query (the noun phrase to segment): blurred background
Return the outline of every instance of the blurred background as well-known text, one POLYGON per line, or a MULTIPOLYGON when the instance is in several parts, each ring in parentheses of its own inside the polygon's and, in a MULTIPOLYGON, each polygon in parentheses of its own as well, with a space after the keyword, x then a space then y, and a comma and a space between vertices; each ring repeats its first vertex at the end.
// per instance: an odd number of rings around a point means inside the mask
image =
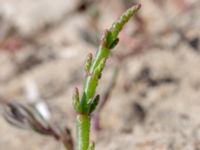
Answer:
POLYGON ((73 138, 75 134, 75 113, 72 107, 72 91, 75 86, 82 90, 84 74, 84 63, 89 52, 94 53, 97 49, 102 32, 111 26, 113 21, 117 19, 126 9, 139 2, 143 5, 139 12, 126 26, 120 34, 120 41, 110 57, 97 91, 101 96, 103 103, 94 116, 92 128, 92 137, 96 142, 96 150, 119 150, 200 150, 200 144, 200 58, 200 0, 194 0, 79 0, 0 0, 0 115, 0 150, 64 150, 63 145, 49 136, 43 136, 32 131, 19 129, 9 124, 5 117, 5 108, 7 104, 18 103, 28 106, 34 107, 45 116, 48 121, 55 125, 66 126, 71 131, 73 138))

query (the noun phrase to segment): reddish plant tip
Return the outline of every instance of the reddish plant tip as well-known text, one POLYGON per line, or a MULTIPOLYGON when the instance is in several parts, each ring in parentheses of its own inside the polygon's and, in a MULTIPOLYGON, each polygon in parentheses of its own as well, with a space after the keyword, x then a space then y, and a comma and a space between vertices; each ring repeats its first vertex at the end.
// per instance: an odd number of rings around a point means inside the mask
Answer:
POLYGON ((75 93, 79 93, 79 91, 78 87, 75 87, 75 93))
POLYGON ((138 9, 140 9, 142 6, 142 4, 138 3, 140 4, 136 4, 138 5, 138 9))
POLYGON ((93 56, 92 53, 89 53, 87 59, 92 59, 93 56))

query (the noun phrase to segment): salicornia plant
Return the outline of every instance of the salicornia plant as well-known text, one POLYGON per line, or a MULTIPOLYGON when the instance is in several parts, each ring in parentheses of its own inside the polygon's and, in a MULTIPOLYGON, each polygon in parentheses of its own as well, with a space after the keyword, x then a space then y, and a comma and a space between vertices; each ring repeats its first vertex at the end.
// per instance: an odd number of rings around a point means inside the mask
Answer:
POLYGON ((104 32, 99 48, 94 58, 93 59, 92 53, 88 55, 85 67, 86 74, 82 95, 80 99, 79 95, 79 91, 76 87, 74 92, 73 99, 73 105, 75 110, 77 114, 76 122, 77 126, 77 138, 76 149, 79 150, 94 150, 94 145, 92 142, 90 145, 90 128, 91 114, 95 109, 98 103, 100 97, 99 95, 95 95, 97 86, 100 79, 108 57, 111 51, 117 44, 119 40, 118 35, 120 31, 121 31, 123 27, 135 13, 139 10, 140 6, 141 5, 136 5, 126 11, 112 26, 112 27, 104 32))
MULTIPOLYGON (((112 26, 112 27, 104 32, 99 48, 94 59, 91 53, 88 55, 85 67, 86 75, 81 99, 79 96, 79 92, 77 88, 75 88, 73 99, 73 105, 75 110, 77 114, 77 118, 76 122, 77 126, 77 137, 76 150, 94 150, 94 143, 90 143, 90 130, 91 114, 95 109, 98 103, 100 96, 95 94, 98 83, 101 77, 101 75, 106 63, 106 61, 111 51, 117 44, 119 40, 118 37, 119 32, 121 31, 123 27, 129 20, 139 9, 141 5, 135 5, 124 13, 112 26)), ((30 129, 40 134, 53 137, 57 140, 63 143, 67 150, 74 150, 74 143, 68 127, 63 127, 56 125, 52 124, 48 119, 43 116, 42 112, 38 110, 34 103, 32 106, 27 105, 23 105, 19 103, 13 102, 15 103, 5 103, 4 118, 11 124, 17 127, 25 129, 30 129)), ((111 82, 111 83, 113 87, 114 82, 111 82)), ((99 108, 103 107, 101 104, 99 108)))

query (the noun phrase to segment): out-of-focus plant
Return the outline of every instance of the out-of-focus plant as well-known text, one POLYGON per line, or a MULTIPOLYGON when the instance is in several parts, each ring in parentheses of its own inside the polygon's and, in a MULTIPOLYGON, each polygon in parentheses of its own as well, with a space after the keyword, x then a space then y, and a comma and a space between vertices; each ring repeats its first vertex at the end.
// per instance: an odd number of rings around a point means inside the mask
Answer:
POLYGON ((29 129, 34 131, 42 135, 48 136, 52 136, 53 137, 58 141, 62 142, 66 149, 69 150, 73 150, 73 142, 72 137, 70 131, 67 127, 56 126, 52 124, 45 118, 43 116, 35 107, 18 103, 8 103, 5 108, 4 115, 4 117, 8 123, 19 128, 25 129, 29 129))

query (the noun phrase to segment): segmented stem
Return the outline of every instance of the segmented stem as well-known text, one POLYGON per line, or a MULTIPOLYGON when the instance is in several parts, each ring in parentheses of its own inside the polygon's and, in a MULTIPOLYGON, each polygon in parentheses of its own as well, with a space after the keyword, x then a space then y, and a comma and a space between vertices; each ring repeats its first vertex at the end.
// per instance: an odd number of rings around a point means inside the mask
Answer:
POLYGON ((140 9, 141 5, 139 4, 140 5, 136 5, 128 9, 119 19, 120 20, 118 20, 114 23, 113 24, 110 30, 111 30, 112 34, 113 39, 114 38, 118 38, 117 37, 119 33, 122 29, 124 25, 128 22, 133 15, 140 9))
POLYGON ((102 72, 105 66, 106 61, 110 53, 110 50, 116 46, 119 40, 118 37, 119 32, 121 31, 123 27, 134 14, 139 10, 140 6, 141 5, 136 5, 129 9, 114 23, 110 29, 105 31, 104 33, 101 41, 100 46, 96 54, 94 59, 92 58, 92 54, 89 54, 86 63, 85 68, 87 76, 86 75, 83 91, 82 97, 83 98, 79 99, 79 93, 77 89, 76 88, 74 94, 73 99, 74 103, 73 101, 74 108, 78 115, 77 116, 77 136, 78 140, 77 145, 77 150, 94 150, 94 143, 89 145, 90 141, 90 134, 89 136, 90 128, 90 118, 91 114, 95 109, 98 103, 99 99, 99 95, 95 96, 97 86, 99 81, 101 77, 102 72))
MULTIPOLYGON (((97 52, 95 58, 92 63, 90 70, 90 74, 93 74, 95 70, 99 65, 102 61, 103 59, 107 59, 110 53, 111 48, 110 46, 114 43, 117 38, 119 33, 122 29, 123 27, 134 14, 138 11, 141 6, 142 5, 137 5, 130 8, 114 23, 113 24, 111 28, 104 33, 101 44, 98 51, 97 52)), ((98 84, 99 79, 94 78, 92 75, 90 77, 89 75, 86 79, 84 90, 88 99, 88 101, 93 97, 96 91, 96 88, 98 84)))

